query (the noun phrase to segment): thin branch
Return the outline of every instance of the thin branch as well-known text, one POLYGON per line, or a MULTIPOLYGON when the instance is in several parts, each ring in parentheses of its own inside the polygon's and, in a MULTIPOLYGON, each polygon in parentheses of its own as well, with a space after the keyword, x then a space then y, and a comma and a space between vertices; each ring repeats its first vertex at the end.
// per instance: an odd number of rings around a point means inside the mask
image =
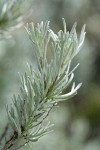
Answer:
POLYGON ((3 148, 0 150, 7 150, 11 148, 14 144, 18 136, 17 132, 14 132, 14 133, 11 137, 5 144, 3 148))
POLYGON ((29 143, 29 141, 26 141, 25 143, 21 145, 17 148, 13 149, 16 150, 17 150, 29 143))
POLYGON ((48 111, 46 115, 47 116, 43 116, 45 117, 41 120, 43 121, 41 121, 37 124, 33 126, 33 128, 41 124, 49 115, 49 114, 53 108, 56 104, 57 103, 53 103, 53 104, 48 111))

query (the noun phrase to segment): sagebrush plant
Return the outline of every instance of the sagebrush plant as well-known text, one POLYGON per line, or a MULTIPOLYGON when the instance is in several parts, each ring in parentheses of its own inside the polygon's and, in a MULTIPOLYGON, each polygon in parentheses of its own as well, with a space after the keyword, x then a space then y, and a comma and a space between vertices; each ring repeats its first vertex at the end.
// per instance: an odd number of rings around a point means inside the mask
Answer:
MULTIPOLYGON (((76 22, 74 25, 70 33, 66 30, 66 24, 64 18, 63 21, 64 31, 61 30, 56 34, 50 29, 49 24, 49 20, 44 23, 42 22, 35 27, 33 23, 27 24, 26 29, 32 42, 34 46, 34 50, 36 61, 36 65, 34 69, 33 65, 28 65, 28 68, 24 75, 20 76, 21 82, 20 92, 17 97, 15 94, 13 97, 13 103, 10 107, 6 106, 7 113, 10 126, 9 130, 11 130, 11 136, 7 139, 2 147, 2 150, 13 149, 18 149, 26 144, 30 142, 35 142, 41 137, 46 134, 50 131, 51 124, 49 122, 45 127, 44 121, 48 116, 53 107, 56 106, 59 101, 67 100, 76 95, 78 89, 79 89, 81 85, 80 83, 76 87, 74 82, 70 92, 64 95, 63 92, 69 86, 73 79, 74 75, 74 71, 78 65, 70 72, 70 66, 72 59, 76 56, 80 49, 83 43, 85 35, 85 24, 83 27, 78 41, 76 30, 76 22), (52 54, 48 59, 48 50, 52 54)), ((0 39, 12 37, 10 31, 18 28, 23 25, 23 21, 24 15, 22 7, 26 7, 23 4, 26 2, 23 0, 0 0, 0 39)), ((0 138, 0 143, 5 135, 8 128, 8 124, 0 138)))
POLYGON ((64 31, 60 30, 57 34, 52 30, 51 30, 49 25, 49 21, 38 23, 35 27, 33 23, 28 23, 25 27, 31 41, 34 46, 34 52, 36 60, 36 66, 28 65, 28 69, 26 71, 24 75, 20 75, 21 80, 20 93, 16 96, 15 94, 13 97, 13 104, 10 106, 7 105, 6 108, 8 116, 9 123, 13 131, 10 137, 5 143, 1 150, 11 149, 16 150, 30 142, 35 142, 44 135, 48 133, 52 124, 49 123, 46 125, 43 124, 45 119, 47 118, 50 112, 53 108, 60 101, 68 100, 77 94, 77 90, 81 87, 81 83, 75 86, 75 81, 72 85, 71 92, 63 94, 63 91, 68 88, 72 81, 74 77, 74 71, 78 65, 74 69, 70 71, 70 66, 72 59, 76 56, 80 49, 83 43, 85 36, 85 24, 82 28, 81 33, 79 39, 77 38, 76 27, 76 22, 69 33, 66 29, 66 23, 64 19, 63 20, 64 31), (48 50, 51 54, 48 59, 48 50))

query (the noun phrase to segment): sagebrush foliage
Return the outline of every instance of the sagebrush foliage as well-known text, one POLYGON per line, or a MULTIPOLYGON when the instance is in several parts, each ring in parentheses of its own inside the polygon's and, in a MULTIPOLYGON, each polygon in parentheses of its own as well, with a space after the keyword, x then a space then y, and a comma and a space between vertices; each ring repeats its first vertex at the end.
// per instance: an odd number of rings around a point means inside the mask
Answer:
MULTIPOLYGON (((56 34, 51 30, 49 25, 49 21, 42 22, 35 27, 33 23, 26 24, 26 29, 30 39, 34 46, 34 52, 36 60, 36 66, 34 69, 33 65, 28 65, 28 68, 24 75, 20 76, 21 82, 20 92, 18 96, 14 95, 12 99, 13 103, 10 107, 6 106, 8 117, 9 123, 13 131, 13 133, 9 139, 7 140, 1 150, 14 149, 18 149, 26 144, 30 142, 35 142, 42 136, 50 131, 51 124, 43 125, 44 121, 48 116, 53 107, 60 101, 66 100, 71 98, 77 94, 77 90, 81 87, 81 83, 76 86, 73 82, 71 90, 69 93, 63 94, 63 92, 71 83, 74 77, 74 71, 78 65, 70 72, 70 66, 72 59, 76 56, 80 49, 83 43, 85 36, 85 24, 83 27, 78 41, 76 30, 76 22, 73 26, 71 32, 66 31, 66 24, 64 18, 63 20, 64 31, 61 30, 56 34), (48 50, 50 54, 51 52, 51 57, 50 55, 48 59, 48 50), (18 145, 15 144, 18 143, 18 145)), ((22 0, 0 0, 0 39, 10 38, 11 35, 10 31, 20 27, 23 25, 23 18, 26 17, 25 12, 25 8, 27 8, 26 1, 22 0)))
POLYGON ((41 137, 49 131, 51 126, 49 122, 45 127, 43 124, 44 121, 48 116, 53 107, 60 101, 68 100, 77 94, 77 90, 81 87, 81 83, 76 86, 75 85, 75 81, 72 85, 71 91, 68 93, 63 94, 63 91, 68 88, 72 81, 74 77, 74 70, 77 68, 78 64, 71 72, 70 70, 70 66, 72 59, 76 56, 80 49, 83 43, 85 36, 85 24, 82 28, 81 33, 79 39, 77 38, 76 27, 76 22, 73 26, 72 29, 69 33, 66 28, 66 23, 64 19, 63 20, 64 31, 61 30, 56 34, 51 30, 49 25, 49 21, 38 23, 35 27, 33 23, 28 23, 25 27, 34 47, 34 51, 36 60, 36 66, 34 69, 33 65, 28 65, 28 68, 24 75, 20 76, 21 80, 21 83, 20 92, 18 96, 14 95, 13 98, 13 105, 12 103, 10 107, 9 106, 5 107, 7 108, 8 119, 11 126, 13 130, 12 141, 13 142, 8 142, 12 140, 11 139, 7 142, 5 144, 4 148, 7 147, 12 147, 14 150, 14 144, 19 140, 23 139, 22 142, 17 148, 21 147, 20 146, 30 142, 35 142, 41 137), (48 50, 50 51, 51 55, 48 59, 47 53, 48 55, 48 50))

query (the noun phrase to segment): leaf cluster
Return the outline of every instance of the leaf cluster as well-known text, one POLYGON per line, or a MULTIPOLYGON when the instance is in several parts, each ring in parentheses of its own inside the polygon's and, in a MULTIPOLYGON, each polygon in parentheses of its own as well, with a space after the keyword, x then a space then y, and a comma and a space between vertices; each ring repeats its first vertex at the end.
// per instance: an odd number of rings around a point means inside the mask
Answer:
POLYGON ((13 129, 17 134, 17 138, 24 138, 26 141, 26 143, 32 141, 30 142, 34 142, 36 141, 42 136, 48 132, 48 128, 52 125, 48 124, 45 126, 43 126, 43 122, 47 117, 54 106, 60 101, 68 100, 77 94, 77 90, 81 87, 81 83, 76 86, 75 87, 75 83, 72 84, 71 92, 63 94, 63 91, 68 88, 72 81, 74 76, 74 70, 77 68, 78 64, 71 72, 70 70, 70 66, 72 59, 76 56, 80 49, 83 43, 85 35, 85 24, 82 28, 81 33, 79 39, 77 38, 76 27, 76 22, 73 26, 71 31, 69 33, 66 29, 66 24, 64 18, 63 21, 64 31, 60 30, 57 34, 50 29, 49 22, 50 21, 42 22, 35 27, 33 23, 30 23, 25 27, 28 33, 29 37, 32 42, 34 46, 34 50, 36 61, 36 66, 35 70, 32 65, 28 65, 28 69, 25 73, 25 74, 20 77, 21 79, 21 83, 20 92, 18 96, 13 95, 13 103, 9 109, 7 105, 7 112, 9 121, 13 129), (51 51, 52 55, 49 61, 47 56, 49 48, 51 51))

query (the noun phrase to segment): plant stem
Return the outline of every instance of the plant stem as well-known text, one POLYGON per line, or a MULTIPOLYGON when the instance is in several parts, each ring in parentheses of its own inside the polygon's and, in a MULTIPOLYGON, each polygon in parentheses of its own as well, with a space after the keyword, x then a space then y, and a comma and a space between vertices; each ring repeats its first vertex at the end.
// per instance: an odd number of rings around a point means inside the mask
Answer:
POLYGON ((18 136, 16 132, 14 132, 14 133, 10 139, 6 142, 4 146, 1 150, 8 150, 9 149, 13 146, 16 141, 18 136))

